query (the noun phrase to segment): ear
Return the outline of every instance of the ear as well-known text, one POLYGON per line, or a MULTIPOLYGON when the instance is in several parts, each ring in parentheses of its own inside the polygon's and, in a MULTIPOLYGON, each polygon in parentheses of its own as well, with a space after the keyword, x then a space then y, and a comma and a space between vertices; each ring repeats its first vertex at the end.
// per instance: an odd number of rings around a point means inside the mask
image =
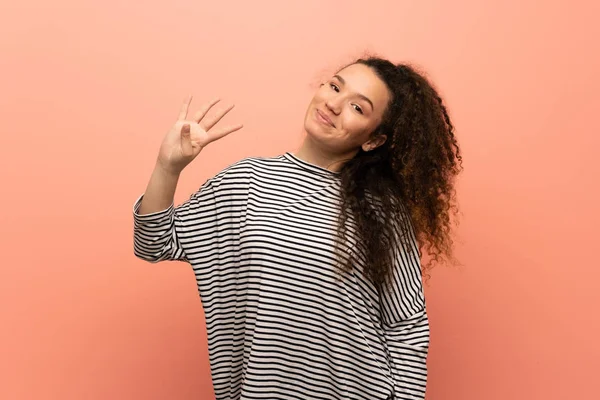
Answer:
POLYGON ((385 143, 387 139, 386 135, 379 134, 374 137, 370 139, 362 145, 362 150, 366 152, 371 151, 379 147, 385 143))

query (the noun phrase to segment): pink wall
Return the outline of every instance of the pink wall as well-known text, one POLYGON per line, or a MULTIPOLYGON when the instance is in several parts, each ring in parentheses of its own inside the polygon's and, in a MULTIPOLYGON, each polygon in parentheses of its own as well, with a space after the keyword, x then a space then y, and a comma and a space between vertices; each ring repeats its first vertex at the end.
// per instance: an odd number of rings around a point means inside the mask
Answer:
POLYGON ((459 185, 463 216, 458 254, 465 265, 458 269, 436 269, 427 291, 432 330, 428 400, 599 399, 600 339, 597 239, 599 191, 600 79, 598 2, 450 1, 297 1, 209 2, 182 0, 146 3, 27 0, 0 6, 0 116, 2 132, 0 150, 0 241, 2 248, 0 291, 0 399, 212 399, 202 310, 191 269, 184 264, 149 265, 133 258, 131 206, 146 184, 162 137, 175 118, 186 94, 194 93, 197 105, 217 94, 238 106, 226 119, 246 124, 243 130, 211 146, 185 173, 175 200, 182 201, 207 178, 234 160, 251 155, 273 155, 298 146, 304 112, 318 79, 367 48, 397 60, 414 60, 426 68, 448 101, 463 148, 466 168, 459 185))

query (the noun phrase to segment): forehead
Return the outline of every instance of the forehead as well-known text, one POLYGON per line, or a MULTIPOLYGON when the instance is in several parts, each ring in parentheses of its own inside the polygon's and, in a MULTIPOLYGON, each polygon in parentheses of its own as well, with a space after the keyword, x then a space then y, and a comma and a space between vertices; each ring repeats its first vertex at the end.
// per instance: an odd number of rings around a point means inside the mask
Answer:
POLYGON ((373 102, 375 110, 383 110, 386 106, 390 97, 389 91, 386 85, 378 76, 373 69, 365 65, 359 64, 353 64, 339 71, 337 74, 343 78, 348 89, 352 91, 363 95, 367 97, 373 102))

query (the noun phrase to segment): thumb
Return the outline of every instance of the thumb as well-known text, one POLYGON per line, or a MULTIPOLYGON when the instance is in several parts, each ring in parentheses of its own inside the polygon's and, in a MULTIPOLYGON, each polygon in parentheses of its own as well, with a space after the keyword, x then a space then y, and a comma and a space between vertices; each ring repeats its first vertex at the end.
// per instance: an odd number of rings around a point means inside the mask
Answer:
POLYGON ((181 130, 181 136, 184 137, 189 137, 191 132, 190 125, 188 124, 183 124, 181 130))
POLYGON ((191 139, 190 134, 191 130, 189 124, 184 124, 181 129, 181 144, 184 154, 190 154, 193 152, 191 139))

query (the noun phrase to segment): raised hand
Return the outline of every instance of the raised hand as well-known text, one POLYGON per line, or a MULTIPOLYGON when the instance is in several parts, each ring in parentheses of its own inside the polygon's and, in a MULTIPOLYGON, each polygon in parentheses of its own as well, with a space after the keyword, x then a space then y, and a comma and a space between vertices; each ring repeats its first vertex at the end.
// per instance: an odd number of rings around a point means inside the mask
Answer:
POLYGON ((178 174, 192 161, 196 158, 203 148, 210 143, 242 128, 242 124, 235 125, 219 128, 213 128, 235 105, 232 105, 224 109, 217 112, 215 116, 211 117, 206 117, 209 110, 221 100, 215 99, 206 104, 194 115, 193 119, 188 120, 187 118, 192 98, 192 95, 185 100, 182 106, 178 119, 163 140, 159 151, 158 162, 160 166, 170 173, 178 174))

